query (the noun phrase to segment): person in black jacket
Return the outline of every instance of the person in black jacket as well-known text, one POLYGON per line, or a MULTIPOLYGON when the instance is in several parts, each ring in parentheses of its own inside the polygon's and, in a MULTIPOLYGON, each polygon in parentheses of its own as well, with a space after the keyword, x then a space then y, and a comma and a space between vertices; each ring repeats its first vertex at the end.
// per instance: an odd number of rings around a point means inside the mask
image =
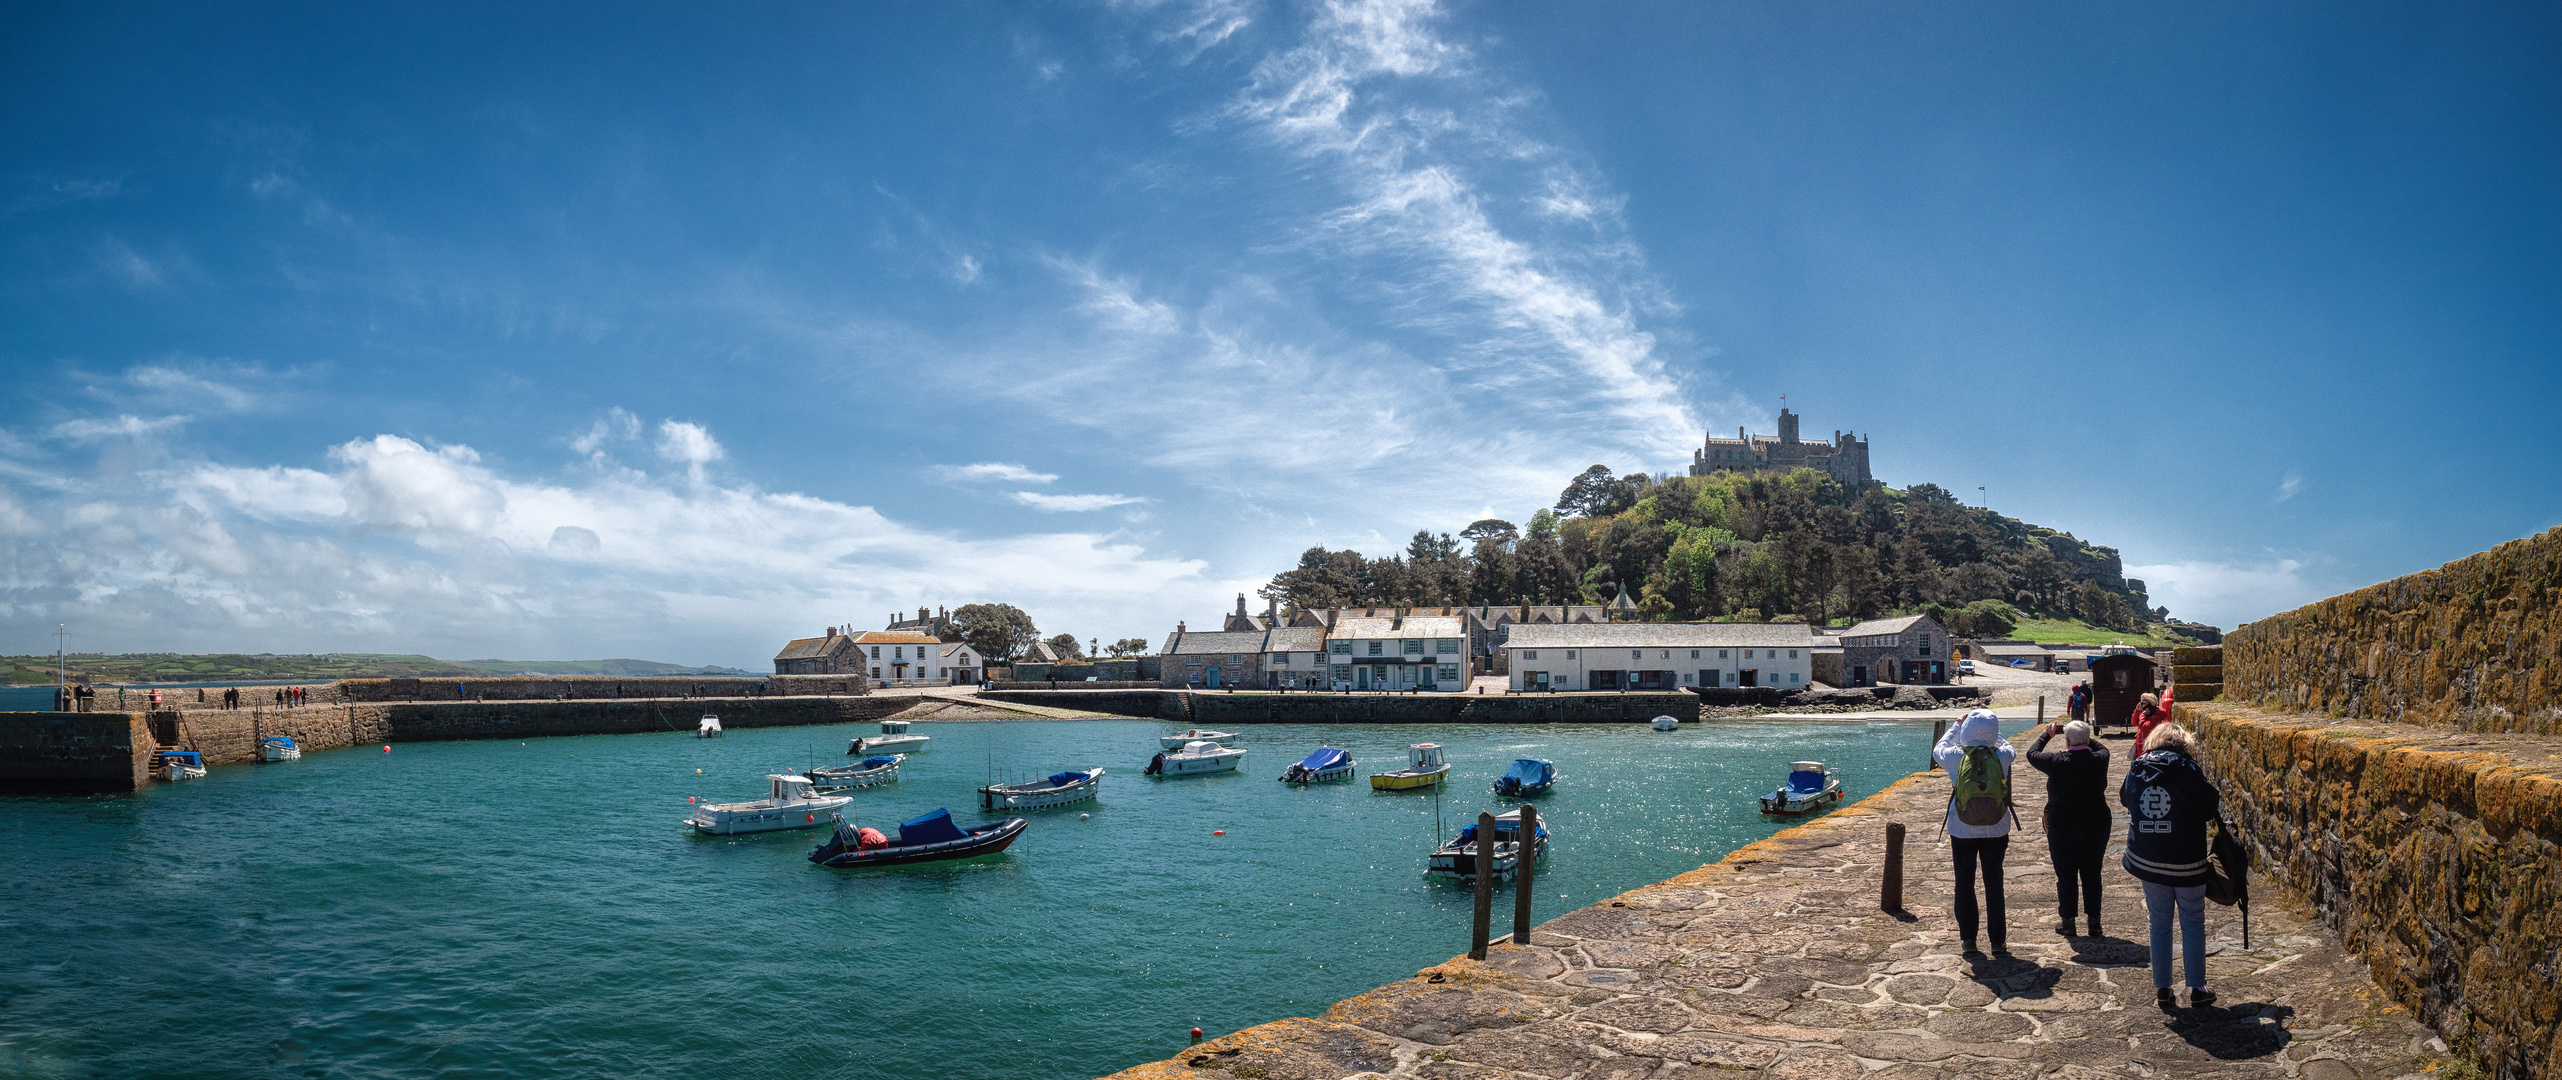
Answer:
POLYGON ((2151 964, 2159 1005, 2166 1009, 2177 1006, 2171 986, 2171 922, 2175 909, 2180 929, 2180 948, 2192 1008, 2212 1004, 2216 996, 2205 989, 2204 892, 2208 875, 2208 823, 2220 821, 2220 794, 2197 763, 2192 737, 2177 723, 2165 721, 2155 726, 2145 741, 2145 753, 2133 762, 2119 796, 2131 817, 2123 868, 2143 882, 2150 925, 2151 964))
POLYGON ((2104 796, 2110 761, 2108 749, 2093 742, 2089 725, 2078 719, 2066 724, 2048 725, 2028 751, 2028 763, 2048 777, 2048 799, 2043 815, 2043 826, 2056 879, 2060 922, 2058 934, 2073 938, 2077 911, 2087 911, 2090 937, 2101 937, 2101 872, 2104 853, 2110 841, 2112 817, 2104 796), (2049 752, 2049 741, 2060 733, 2065 747, 2049 752))

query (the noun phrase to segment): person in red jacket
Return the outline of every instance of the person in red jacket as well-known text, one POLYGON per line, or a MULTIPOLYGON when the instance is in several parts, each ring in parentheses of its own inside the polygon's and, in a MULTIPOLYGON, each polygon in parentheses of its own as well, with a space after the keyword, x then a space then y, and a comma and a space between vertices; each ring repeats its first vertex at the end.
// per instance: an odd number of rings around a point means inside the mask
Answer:
POLYGON ((2150 734, 2156 726, 2171 719, 2173 699, 2175 688, 2166 688, 2158 697, 2150 692, 2142 695, 2130 718, 2135 727, 2135 745, 2140 753, 2147 744, 2150 734))

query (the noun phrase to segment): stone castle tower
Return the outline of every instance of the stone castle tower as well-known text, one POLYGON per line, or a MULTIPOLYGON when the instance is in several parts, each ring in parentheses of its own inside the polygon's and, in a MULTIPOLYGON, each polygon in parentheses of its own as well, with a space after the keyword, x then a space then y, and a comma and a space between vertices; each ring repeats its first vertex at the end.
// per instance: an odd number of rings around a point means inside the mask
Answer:
POLYGON ((1722 470, 1786 470, 1805 466, 1822 471, 1847 488, 1862 489, 1875 482, 1870 470, 1868 440, 1837 430, 1830 443, 1807 443, 1799 438, 1799 417, 1783 407, 1778 419, 1779 432, 1777 436, 1752 435, 1739 428, 1736 439, 1722 439, 1709 432, 1701 450, 1695 452, 1689 475, 1704 476, 1722 470))

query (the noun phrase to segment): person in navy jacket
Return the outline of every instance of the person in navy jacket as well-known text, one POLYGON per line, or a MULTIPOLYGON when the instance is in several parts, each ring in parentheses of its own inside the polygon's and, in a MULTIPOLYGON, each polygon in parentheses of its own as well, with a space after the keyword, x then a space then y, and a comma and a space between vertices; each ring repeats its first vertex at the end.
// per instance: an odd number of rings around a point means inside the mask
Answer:
POLYGON ((2176 722, 2164 721, 2152 727, 2144 743, 2145 753, 2131 764, 2119 798, 2131 821, 2122 866, 2143 884, 2150 925, 2151 965, 2159 1004, 2166 1009, 2177 1006, 2171 986, 2171 922, 2175 912, 2179 923, 2181 956, 2192 1007, 2212 1004, 2216 997, 2205 989, 2204 892, 2209 873, 2207 824, 2220 821, 2220 794, 2197 763, 2193 737, 2176 722))

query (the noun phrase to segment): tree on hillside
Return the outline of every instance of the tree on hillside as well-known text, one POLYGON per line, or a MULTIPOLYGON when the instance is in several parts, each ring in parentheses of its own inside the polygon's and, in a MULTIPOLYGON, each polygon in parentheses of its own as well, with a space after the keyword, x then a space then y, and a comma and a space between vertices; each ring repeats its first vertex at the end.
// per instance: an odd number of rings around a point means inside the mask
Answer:
POLYGON ((965 605, 951 612, 951 625, 959 640, 968 644, 991 663, 1000 664, 1010 662, 1041 636, 1029 614, 1010 604, 981 604, 965 605))
POLYGON ((1081 643, 1071 633, 1060 633, 1044 639, 1057 655, 1063 659, 1083 659, 1085 651, 1081 643))
POLYGON ((1508 545, 1518 538, 1518 530, 1510 521, 1488 518, 1473 522, 1459 533, 1460 538, 1473 543, 1489 540, 1508 545))

